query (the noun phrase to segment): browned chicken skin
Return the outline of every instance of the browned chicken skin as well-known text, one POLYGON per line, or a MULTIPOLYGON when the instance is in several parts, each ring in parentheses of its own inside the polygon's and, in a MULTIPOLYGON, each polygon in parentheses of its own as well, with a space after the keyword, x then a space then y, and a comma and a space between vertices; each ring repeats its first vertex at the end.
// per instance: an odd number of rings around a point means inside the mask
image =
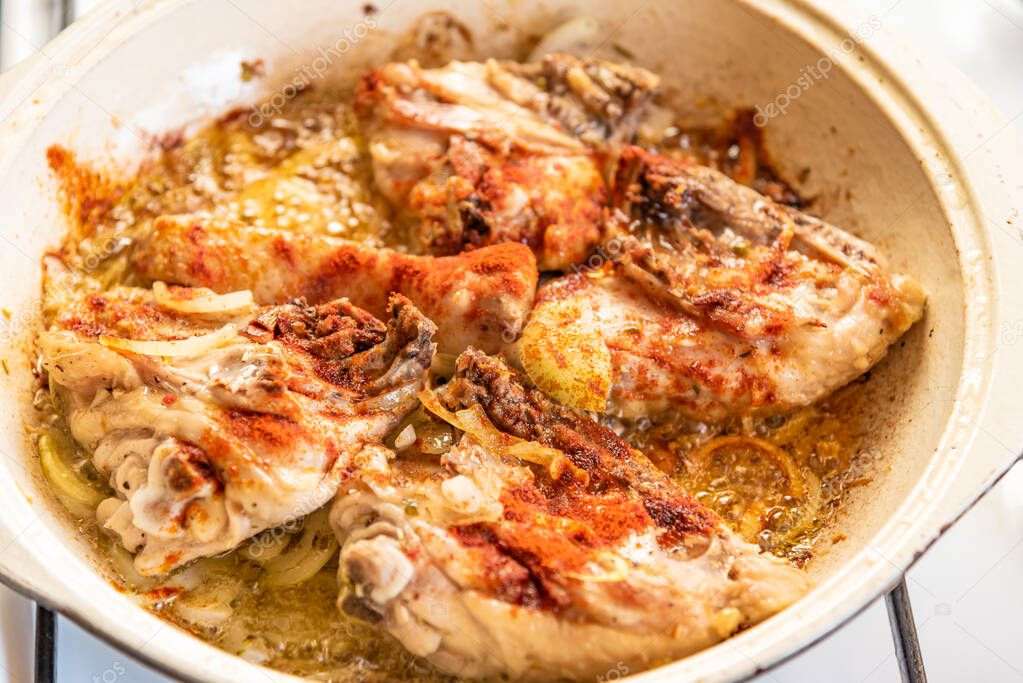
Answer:
POLYGON ((470 349, 459 358, 456 377, 441 391, 446 409, 474 413, 489 429, 468 432, 437 464, 389 459, 381 450, 363 451, 359 478, 336 500, 331 518, 342 544, 339 573, 343 588, 340 608, 380 624, 412 651, 449 673, 472 677, 496 675, 545 680, 556 670, 559 677, 583 680, 621 663, 634 670, 711 645, 743 626, 757 623, 798 599, 809 585, 802 572, 742 541, 638 452, 587 416, 556 404, 500 360, 470 349))
MULTIPOLYGON (((363 446, 377 444, 416 404, 416 396, 432 360, 434 326, 403 297, 393 297, 387 324, 341 299, 316 306, 289 304, 259 310, 249 306, 222 314, 184 313, 164 307, 148 289, 119 288, 87 294, 63 310, 39 341, 51 388, 66 411, 70 432, 89 455, 98 472, 107 477, 114 494, 99 504, 96 517, 136 556, 135 567, 143 574, 163 574, 195 558, 223 553, 263 529, 301 517, 328 502, 343 479, 350 475, 353 457, 363 446)), ((186 305, 195 303, 192 290, 173 290, 170 296, 186 305)))
POLYGON ((872 245, 818 219, 779 204, 709 168, 664 158, 630 146, 622 151, 607 226, 606 260, 601 267, 548 282, 540 291, 533 318, 541 322, 553 306, 571 306, 586 313, 577 333, 582 338, 602 338, 610 354, 611 387, 608 410, 629 418, 673 409, 703 421, 759 410, 782 410, 814 403, 865 372, 883 356, 890 345, 923 315, 925 293, 912 278, 892 273, 872 245))
POLYGON ((356 100, 369 139, 376 185, 409 219, 421 245, 433 254, 456 254, 464 249, 503 242, 522 242, 535 250, 541 270, 564 269, 585 259, 600 237, 601 209, 607 198, 599 160, 607 144, 629 138, 645 104, 653 98, 658 79, 648 72, 597 60, 582 60, 565 55, 550 55, 539 65, 525 65, 489 60, 484 63, 453 62, 442 68, 424 70, 416 62, 387 64, 366 76, 356 100))
POLYGON ((414 256, 386 249, 375 249, 333 237, 278 230, 246 227, 220 219, 199 219, 187 216, 164 216, 156 221, 151 232, 140 238, 133 255, 135 267, 143 277, 223 292, 250 288, 259 304, 280 303, 300 296, 314 304, 343 296, 377 316, 385 315, 389 293, 404 294, 439 327, 437 341, 440 352, 456 354, 471 344, 495 352, 519 333, 533 301, 537 279, 535 259, 529 248, 518 244, 502 244, 450 257, 414 256))

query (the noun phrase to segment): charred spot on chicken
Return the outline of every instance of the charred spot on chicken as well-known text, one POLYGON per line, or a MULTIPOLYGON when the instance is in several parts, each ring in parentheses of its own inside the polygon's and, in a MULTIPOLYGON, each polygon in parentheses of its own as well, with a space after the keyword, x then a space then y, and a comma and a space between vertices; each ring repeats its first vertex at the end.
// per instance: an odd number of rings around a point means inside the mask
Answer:
MULTIPOLYGON (((351 458, 362 446, 380 441, 414 405, 435 349, 432 338, 436 328, 404 298, 393 297, 387 324, 341 299, 314 307, 299 303, 223 314, 182 314, 159 305, 149 290, 117 287, 70 303, 38 341, 48 380, 65 411, 71 436, 90 454, 94 467, 109 480, 112 496, 99 503, 96 514, 104 527, 119 535, 126 549, 136 554, 135 565, 141 574, 164 574, 193 559, 228 551, 262 530, 305 515, 322 506, 351 472, 351 458)), ((188 291, 174 292, 188 302, 188 291)))

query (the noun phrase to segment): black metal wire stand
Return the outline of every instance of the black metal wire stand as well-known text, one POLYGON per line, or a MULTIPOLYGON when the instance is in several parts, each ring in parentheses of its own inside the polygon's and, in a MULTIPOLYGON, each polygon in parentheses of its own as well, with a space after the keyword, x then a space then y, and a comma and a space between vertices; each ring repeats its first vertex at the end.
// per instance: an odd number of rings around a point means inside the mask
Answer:
POLYGON ((899 666, 901 676, 903 683, 926 683, 927 678, 908 591, 904 577, 885 597, 885 601, 894 642, 896 656, 899 666))
POLYGON ((34 680, 38 683, 54 683, 56 668, 56 626, 54 613, 37 603, 35 617, 35 649, 34 680))

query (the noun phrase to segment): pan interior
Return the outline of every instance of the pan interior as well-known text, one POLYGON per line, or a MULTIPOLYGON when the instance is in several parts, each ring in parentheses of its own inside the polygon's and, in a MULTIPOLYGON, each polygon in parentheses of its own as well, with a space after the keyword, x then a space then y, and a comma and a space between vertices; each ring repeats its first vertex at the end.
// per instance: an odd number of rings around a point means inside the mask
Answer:
MULTIPOLYGON (((596 18, 609 40, 627 51, 635 62, 662 74, 670 99, 695 115, 726 106, 775 106, 767 126, 767 146, 785 178, 801 178, 800 193, 814 199, 812 211, 879 245, 895 269, 914 275, 930 294, 927 314, 871 373, 850 416, 869 433, 864 455, 872 464, 863 483, 846 496, 830 537, 808 569, 819 582, 846 566, 896 513, 931 462, 953 406, 964 351, 964 289, 958 253, 943 210, 920 159, 885 113, 840 66, 850 56, 843 41, 824 51, 742 2, 650 0, 638 6, 608 2, 577 4, 569 0, 530 4, 510 2, 444 4, 474 37, 466 49, 480 56, 511 56, 512 47, 582 13, 596 18), (830 60, 826 76, 807 75, 809 66, 821 71, 830 60)), ((0 187, 9 253, 0 276, 0 303, 12 312, 9 343, 3 353, 12 373, 3 379, 21 400, 4 404, 1 427, 4 479, 13 482, 21 494, 6 505, 14 519, 27 525, 36 516, 45 536, 64 545, 84 545, 56 516, 40 513, 47 501, 24 439, 21 408, 29 399, 29 340, 38 320, 39 260, 65 229, 54 182, 46 167, 46 147, 58 142, 97 162, 132 166, 151 148, 147 134, 163 134, 199 117, 210 118, 238 105, 264 102, 295 80, 298 66, 326 62, 325 79, 356 71, 382 57, 427 8, 422 4, 393 3, 367 15, 363 4, 311 0, 294 12, 271 0, 251 0, 242 15, 232 3, 186 2, 134 34, 82 75, 72 69, 74 83, 51 108, 27 115, 41 120, 17 154, 18 162, 0 187), (267 79, 244 83, 236 77, 240 61, 263 59, 269 69, 267 79), (190 49, 179 48, 185 35, 190 49)))

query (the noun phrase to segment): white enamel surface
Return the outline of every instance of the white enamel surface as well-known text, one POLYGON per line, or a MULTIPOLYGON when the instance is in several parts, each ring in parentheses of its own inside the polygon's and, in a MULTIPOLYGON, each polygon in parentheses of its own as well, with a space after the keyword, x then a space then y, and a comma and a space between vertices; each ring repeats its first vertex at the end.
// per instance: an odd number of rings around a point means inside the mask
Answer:
MULTIPOLYGON (((830 76, 799 95, 787 113, 771 122, 769 140, 784 168, 812 167, 806 190, 822 194, 816 210, 882 244, 896 265, 919 277, 932 294, 929 316, 875 374, 878 397, 897 399, 879 415, 876 444, 892 468, 852 499, 840 527, 850 538, 813 564, 819 588, 799 606, 709 651, 636 678, 644 680, 729 680, 768 665, 832 628, 884 590, 929 542, 1012 460, 1023 444, 1023 427, 1013 419, 1014 376, 1023 376, 1022 345, 1002 344, 1001 333, 1023 319, 1023 308, 1010 287, 1020 267, 1018 228, 1006 223, 1020 204, 1020 144, 971 86, 955 73, 918 60, 881 28, 851 55, 839 54, 830 76), (838 177, 851 198, 827 193, 838 177)), ((3 83, 0 148, 0 234, 6 242, 0 281, 0 303, 29 321, 38 287, 38 257, 63 229, 42 155, 47 145, 61 141, 87 157, 132 162, 144 146, 147 135, 257 99, 261 83, 239 84, 231 66, 242 58, 263 57, 271 66, 269 79, 283 81, 362 20, 361 4, 310 0, 297 9, 271 0, 188 2, 170 1, 104 4, 3 83)), ((636 52, 639 61, 662 72, 684 102, 706 95, 734 104, 768 104, 798 77, 802 68, 841 44, 847 30, 869 20, 860 13, 835 11, 835 20, 801 2, 693 2, 543 4, 463 3, 457 16, 477 30, 513 18, 518 29, 539 32, 581 12, 597 17, 610 39, 636 52)), ((26 378, 15 371, 0 420, 0 486, 0 574, 20 587, 178 676, 227 681, 260 675, 249 665, 209 647, 136 608, 94 574, 70 534, 46 509, 21 436, 17 384, 26 378)), ((426 7, 395 2, 373 17, 378 27, 337 62, 354 67, 385 51, 393 36, 426 7)), ((21 369, 16 347, 5 352, 12 369, 21 369)), ((507 41, 499 35, 484 46, 498 52, 507 41)))

